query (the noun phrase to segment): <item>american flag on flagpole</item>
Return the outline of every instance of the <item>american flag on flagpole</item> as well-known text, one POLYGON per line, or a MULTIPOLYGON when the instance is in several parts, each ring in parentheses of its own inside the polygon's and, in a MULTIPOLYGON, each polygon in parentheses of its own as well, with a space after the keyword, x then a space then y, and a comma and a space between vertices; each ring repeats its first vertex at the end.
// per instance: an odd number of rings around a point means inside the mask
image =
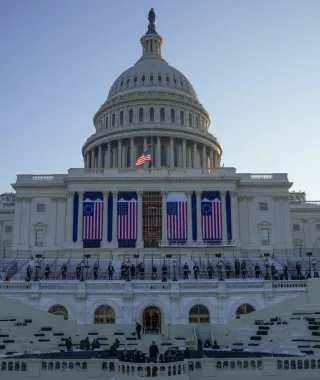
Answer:
MULTIPOLYGON (((137 196, 135 192, 119 192, 118 196, 117 209, 117 236, 118 240, 137 240, 138 210, 138 205, 137 196)), ((139 227, 142 228, 142 226, 139 227)))
POLYGON ((167 201, 167 232, 168 240, 183 241, 187 241, 187 202, 185 193, 177 193, 173 192, 168 194, 167 201))
POLYGON ((202 195, 201 205, 202 227, 202 240, 222 240, 222 205, 219 192, 203 192, 202 195))
POLYGON ((147 149, 137 160, 136 162, 136 166, 139 166, 143 164, 147 161, 151 161, 151 155, 149 149, 147 149))
POLYGON ((102 193, 84 193, 83 210, 83 240, 102 240, 103 215, 103 209, 104 205, 102 193))

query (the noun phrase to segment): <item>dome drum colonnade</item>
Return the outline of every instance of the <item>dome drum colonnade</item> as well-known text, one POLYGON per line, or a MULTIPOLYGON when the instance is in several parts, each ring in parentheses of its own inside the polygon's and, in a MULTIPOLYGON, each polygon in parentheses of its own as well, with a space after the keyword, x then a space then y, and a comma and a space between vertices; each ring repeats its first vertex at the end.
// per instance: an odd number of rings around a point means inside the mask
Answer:
POLYGON ((220 167, 222 149, 218 140, 207 131, 210 125, 210 116, 200 103, 195 92, 190 83, 179 71, 168 65, 161 55, 162 37, 157 34, 153 20, 149 24, 147 33, 141 38, 143 53, 139 61, 133 66, 120 75, 111 88, 106 102, 101 107, 94 117, 94 123, 97 133, 87 140, 83 148, 84 164, 85 168, 133 168, 137 159, 146 149, 150 149, 154 167, 202 168, 211 169, 220 167))

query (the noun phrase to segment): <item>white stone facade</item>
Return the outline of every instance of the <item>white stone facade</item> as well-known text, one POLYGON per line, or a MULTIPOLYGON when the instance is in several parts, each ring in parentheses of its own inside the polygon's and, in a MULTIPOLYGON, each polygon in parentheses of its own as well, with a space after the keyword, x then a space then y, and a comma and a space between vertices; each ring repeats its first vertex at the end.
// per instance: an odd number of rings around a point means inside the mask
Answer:
MULTIPOLYGON (((140 259, 144 257, 155 257, 159 260, 172 255, 182 261, 197 257, 208 260, 218 254, 227 260, 235 257, 257 259, 266 254, 295 259, 308 249, 316 253, 320 246, 320 204, 292 201, 289 191, 292 184, 285 173, 239 173, 233 168, 220 167, 222 148, 216 137, 209 133, 210 117, 199 101, 195 92, 188 80, 161 57, 162 38, 157 33, 142 36, 143 55, 135 65, 120 75, 111 88, 108 98, 94 116, 95 133, 83 145, 84 168, 69 169, 68 174, 18 175, 13 187, 16 193, 0 196, 0 245, 2 258, 27 258, 38 254, 47 259, 80 259, 88 253, 97 258, 118 262, 138 254, 140 259), (144 192, 159 192, 162 197, 161 234, 158 247, 146 247, 141 227, 138 231, 135 247, 119 248, 117 236, 117 194, 122 191, 136 192, 138 205, 138 227, 143 225, 142 198, 144 192), (84 193, 93 191, 103 193, 104 208, 101 245, 91 250, 82 244, 82 206, 84 193), (168 243, 166 200, 168 192, 186 192, 188 229, 186 242, 174 247, 168 243), (209 245, 201 236, 201 194, 205 191, 217 191, 221 196, 222 220, 222 238, 214 245, 209 245), (152 167, 135 167, 136 159, 149 147, 152 157, 152 167), (75 225, 74 214, 74 194, 79 196, 79 209, 75 225), (231 218, 228 225, 226 207, 227 193, 230 198, 231 218), (113 210, 112 219, 109 218, 111 206, 113 210), (197 230, 197 239, 192 231, 197 230), (192 205, 193 196, 197 201, 192 205), (107 201, 112 194, 112 202, 107 201)), ((82 323, 92 323, 94 311, 99 305, 107 304, 114 309, 117 323, 129 324, 141 319, 141 314, 148 305, 158 307, 166 323, 188 323, 189 309, 198 304, 207 306, 211 323, 222 323, 234 317, 238 306, 249 303, 256 310, 287 298, 297 291, 304 291, 304 286, 282 288, 281 292, 274 292, 272 283, 261 280, 247 285, 236 282, 192 282, 166 283, 145 281, 128 283, 121 282, 107 283, 97 282, 61 284, 38 283, 29 285, 11 283, 1 288, 2 293, 44 310, 56 304, 64 305, 70 318, 82 323)))

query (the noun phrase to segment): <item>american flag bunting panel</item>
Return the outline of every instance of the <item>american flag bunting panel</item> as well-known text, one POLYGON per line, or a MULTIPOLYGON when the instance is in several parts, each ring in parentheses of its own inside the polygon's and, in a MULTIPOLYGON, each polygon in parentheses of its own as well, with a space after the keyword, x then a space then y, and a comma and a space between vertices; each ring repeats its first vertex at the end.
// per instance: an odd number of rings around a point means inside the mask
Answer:
POLYGON ((83 240, 86 241, 91 240, 100 241, 102 240, 103 220, 104 205, 103 196, 102 192, 84 192, 83 209, 83 219, 82 232, 83 240))
MULTIPOLYGON (((117 211, 117 237, 119 241, 137 241, 138 216, 138 205, 137 196, 136 192, 118 192, 117 211)), ((142 226, 138 227, 142 229, 142 226)))
POLYGON ((185 192, 169 192, 167 198, 167 236, 169 241, 187 241, 187 200, 185 192))
POLYGON ((222 240, 222 209, 221 196, 219 191, 206 191, 202 192, 201 199, 201 206, 202 228, 202 238, 204 241, 213 240, 222 240))

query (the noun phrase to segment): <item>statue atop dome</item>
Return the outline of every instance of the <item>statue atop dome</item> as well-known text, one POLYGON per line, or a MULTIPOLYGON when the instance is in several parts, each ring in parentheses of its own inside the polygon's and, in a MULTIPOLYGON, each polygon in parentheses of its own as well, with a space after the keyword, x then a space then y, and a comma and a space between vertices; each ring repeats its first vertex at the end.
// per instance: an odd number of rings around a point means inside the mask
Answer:
POLYGON ((150 24, 154 24, 155 22, 156 14, 155 16, 154 8, 150 8, 152 9, 150 10, 148 16, 148 20, 150 24))
POLYGON ((151 8, 148 15, 148 22, 149 20, 148 30, 146 34, 157 34, 157 32, 155 30, 155 22, 156 16, 154 10, 154 8, 151 8))

